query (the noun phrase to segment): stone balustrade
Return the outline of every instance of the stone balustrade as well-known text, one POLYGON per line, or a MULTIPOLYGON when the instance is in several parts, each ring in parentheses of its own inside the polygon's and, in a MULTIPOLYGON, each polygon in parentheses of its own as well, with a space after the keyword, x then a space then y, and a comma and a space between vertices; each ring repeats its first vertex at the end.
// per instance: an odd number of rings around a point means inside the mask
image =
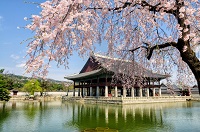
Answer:
POLYGON ((117 104, 129 104, 146 103, 151 103, 168 102, 173 102, 184 101, 191 100, 191 96, 163 96, 161 97, 83 97, 85 98, 75 97, 69 98, 66 100, 82 101, 80 102, 91 103, 100 103, 117 104))

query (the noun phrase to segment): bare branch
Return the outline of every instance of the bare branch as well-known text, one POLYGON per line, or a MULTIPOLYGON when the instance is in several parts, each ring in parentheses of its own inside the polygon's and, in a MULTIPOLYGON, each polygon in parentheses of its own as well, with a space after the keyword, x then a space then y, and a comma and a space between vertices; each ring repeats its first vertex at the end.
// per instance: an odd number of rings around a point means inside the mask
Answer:
MULTIPOLYGON (((123 9, 131 5, 133 3, 129 2, 124 2, 122 6, 118 7, 111 8, 107 8, 108 12, 109 11, 118 11, 123 9)), ((106 9, 106 8, 98 7, 91 7, 93 8, 88 8, 86 9, 90 9, 99 10, 106 9)))
MULTIPOLYGON (((108 12, 109 11, 119 11, 119 12, 123 9, 124 9, 129 6, 134 7, 138 5, 140 5, 142 7, 149 7, 149 11, 159 12, 161 9, 165 9, 163 11, 167 13, 174 14, 175 16, 174 11, 175 10, 169 9, 171 10, 166 10, 165 7, 158 7, 162 4, 161 3, 155 4, 157 5, 152 5, 146 2, 146 1, 142 1, 137 3, 127 2, 120 2, 124 4, 123 5, 119 7, 107 8, 108 12)), ((106 8, 98 7, 90 7, 86 9, 90 9, 99 10, 106 9, 106 8)))
POLYGON ((143 7, 149 7, 149 11, 159 12, 161 9, 165 9, 163 11, 167 13, 174 14, 175 16, 174 11, 175 10, 169 9, 171 10, 166 10, 165 7, 161 6, 163 7, 158 7, 162 4, 161 3, 155 4, 157 5, 152 5, 148 3, 145 1, 141 1, 141 4, 137 4, 140 5, 143 7))
POLYGON ((133 53, 135 51, 140 48, 144 48, 148 50, 148 47, 146 46, 139 46, 139 47, 129 50, 129 51, 133 53))
POLYGON ((150 47, 147 48, 147 58, 149 61, 152 55, 154 50, 156 49, 160 49, 172 46, 175 47, 176 47, 177 43, 175 42, 167 42, 169 43, 160 44, 162 45, 157 45, 150 47))

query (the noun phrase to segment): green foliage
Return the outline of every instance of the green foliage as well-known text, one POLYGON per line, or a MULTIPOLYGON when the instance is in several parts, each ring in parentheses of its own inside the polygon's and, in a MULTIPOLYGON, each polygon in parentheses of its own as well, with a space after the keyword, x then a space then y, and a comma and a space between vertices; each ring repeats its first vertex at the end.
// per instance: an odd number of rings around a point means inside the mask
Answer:
POLYGON ((0 69, 0 73, 3 73, 4 71, 4 69, 0 69))
POLYGON ((45 80, 47 81, 43 80, 41 80, 39 81, 44 92, 45 91, 66 91, 66 89, 64 83, 58 82, 60 83, 51 81, 45 80))
POLYGON ((74 86, 72 85, 70 85, 66 88, 71 91, 74 89, 74 86))
POLYGON ((0 74, 0 88, 6 88, 6 81, 3 75, 0 74))
POLYGON ((50 82, 42 79, 43 80, 39 80, 41 88, 42 88, 42 92, 48 91, 49 85, 50 87, 50 82))
POLYGON ((50 90, 53 91, 62 91, 63 90, 63 86, 64 85, 55 83, 51 85, 50 90))
POLYGON ((0 101, 9 101, 9 99, 12 98, 8 95, 10 94, 9 90, 8 90, 4 88, 0 88, 0 101))
POLYGON ((25 82, 24 88, 23 86, 24 91, 28 92, 30 95, 34 95, 34 92, 41 92, 42 90, 42 89, 38 80, 33 79, 29 80, 26 84, 25 82))
POLYGON ((0 73, 0 88, 2 88, 10 90, 13 88, 13 80, 9 77, 1 73, 2 72, 3 72, 1 68, 0 73))
POLYGON ((50 79, 46 80, 40 79, 38 79, 35 85, 39 85, 37 86, 33 90, 29 90, 32 89, 32 85, 29 83, 33 83, 33 80, 36 80, 29 77, 22 76, 13 74, 4 74, 4 69, 0 69, 0 88, 2 88, 10 90, 14 89, 20 91, 26 91, 30 93, 34 93, 36 91, 42 92, 51 91, 66 91, 66 88, 63 82, 50 79), (40 86, 40 88, 36 88, 39 86, 40 86), (30 88, 29 86, 30 84, 30 88))

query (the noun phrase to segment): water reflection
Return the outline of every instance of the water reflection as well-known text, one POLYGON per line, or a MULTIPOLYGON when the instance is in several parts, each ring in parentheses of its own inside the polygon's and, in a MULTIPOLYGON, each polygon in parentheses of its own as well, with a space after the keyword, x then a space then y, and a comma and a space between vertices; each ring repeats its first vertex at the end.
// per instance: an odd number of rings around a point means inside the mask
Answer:
POLYGON ((152 131, 157 129, 157 127, 160 127, 167 130, 170 128, 170 124, 164 124, 163 121, 163 116, 162 109, 166 107, 168 107, 168 105, 164 104, 152 104, 126 105, 121 106, 117 105, 106 105, 100 104, 96 105, 82 104, 76 105, 78 104, 70 104, 70 103, 67 105, 72 105, 73 110, 72 115, 73 113, 73 120, 67 123, 72 126, 76 124, 82 130, 87 128, 106 127, 113 128, 117 129, 121 131, 131 131, 135 130, 152 131))
POLYGON ((56 131, 79 132, 87 128, 106 127, 119 130, 119 132, 130 132, 141 131, 145 132, 158 131, 174 131, 178 132, 195 131, 200 131, 199 121, 200 121, 199 113, 200 109, 200 102, 189 102, 167 103, 147 104, 121 105, 90 104, 80 104, 63 102, 57 101, 59 102, 16 102, 0 103, 0 131, 3 132, 13 131, 17 132, 26 131, 33 131, 37 132, 42 131, 56 131))
POLYGON ((1 124, 3 124, 3 122, 9 117, 10 113, 9 111, 6 111, 6 103, 4 102, 0 104, 0 131, 2 131, 1 127, 2 129, 1 125, 2 126, 1 124))

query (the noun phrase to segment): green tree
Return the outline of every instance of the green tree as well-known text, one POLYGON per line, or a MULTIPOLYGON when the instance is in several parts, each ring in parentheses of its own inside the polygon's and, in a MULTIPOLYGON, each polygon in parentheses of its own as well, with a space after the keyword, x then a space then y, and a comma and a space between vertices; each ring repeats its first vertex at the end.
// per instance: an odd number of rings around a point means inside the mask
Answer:
POLYGON ((43 80, 39 80, 41 88, 42 88, 42 90, 40 94, 41 97, 42 95, 44 94, 42 93, 48 91, 50 86, 50 82, 47 80, 41 79, 43 80))
POLYGON ((13 85, 13 88, 19 90, 22 88, 23 88, 24 84, 24 83, 19 81, 15 81, 13 85))
POLYGON ((0 88, 0 101, 9 101, 9 99, 12 98, 8 95, 10 94, 9 90, 8 90, 4 88, 0 88))
POLYGON ((41 92, 42 90, 42 89, 38 80, 34 79, 29 80, 26 84, 25 84, 23 88, 24 90, 25 91, 29 93, 30 95, 34 95, 34 92, 41 92))
POLYGON ((10 97, 9 95, 10 93, 8 89, 10 89, 9 80, 11 79, 9 77, 5 77, 3 74, 4 69, 0 69, 0 100, 9 101, 10 97))
POLYGON ((0 88, 6 88, 6 83, 7 85, 5 77, 1 74, 0 75, 0 88))
POLYGON ((50 91, 61 91, 65 89, 65 86, 63 84, 59 83, 51 83, 50 88, 49 87, 50 91))
POLYGON ((6 87, 5 85, 6 89, 11 90, 13 89, 14 84, 14 80, 10 77, 9 76, 5 76, 5 81, 6 87))
POLYGON ((0 73, 3 73, 4 71, 4 69, 0 69, 0 73))

